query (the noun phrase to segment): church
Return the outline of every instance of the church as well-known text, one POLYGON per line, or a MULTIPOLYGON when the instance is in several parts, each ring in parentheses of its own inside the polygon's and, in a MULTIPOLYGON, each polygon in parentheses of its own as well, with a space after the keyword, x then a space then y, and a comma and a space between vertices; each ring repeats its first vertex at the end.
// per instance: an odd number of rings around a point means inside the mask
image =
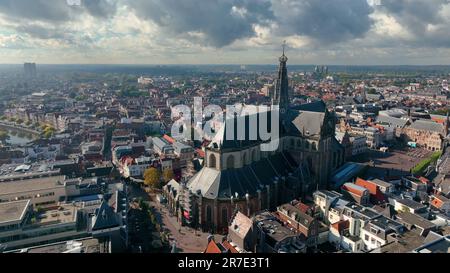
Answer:
MULTIPOLYGON (((336 120, 334 114, 328 111, 325 103, 321 101, 290 107, 287 67, 287 58, 284 52, 279 59, 280 63, 271 106, 260 107, 248 105, 242 107, 241 114, 227 115, 227 119, 236 119, 231 123, 226 121, 208 146, 204 148, 205 156, 203 168, 187 182, 175 185, 171 184, 166 186, 165 191, 168 199, 177 196, 177 201, 172 207, 185 225, 216 233, 226 233, 232 214, 238 210, 248 216, 263 210, 274 210, 279 205, 309 195, 317 189, 325 189, 332 173, 345 162, 345 151, 335 137, 335 128, 336 120), (259 135, 255 138, 250 137, 250 121, 253 115, 259 116, 264 112, 270 117, 273 112, 274 106, 279 110, 277 125, 271 124, 271 118, 267 118, 267 128, 278 126, 278 148, 270 151, 261 148, 265 143, 259 135), (244 138, 228 138, 228 130, 237 135, 237 124, 245 124, 244 138)), ((258 127, 263 125, 258 118, 258 127)))

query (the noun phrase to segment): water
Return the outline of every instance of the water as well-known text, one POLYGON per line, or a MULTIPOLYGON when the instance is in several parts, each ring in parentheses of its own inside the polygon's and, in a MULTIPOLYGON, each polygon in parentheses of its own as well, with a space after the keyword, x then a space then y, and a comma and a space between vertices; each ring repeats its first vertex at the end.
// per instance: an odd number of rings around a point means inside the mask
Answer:
POLYGON ((33 138, 31 134, 27 134, 22 132, 18 132, 18 131, 13 132, 13 130, 9 130, 7 134, 11 137, 10 138, 7 142, 12 145, 24 145, 33 140, 33 138))

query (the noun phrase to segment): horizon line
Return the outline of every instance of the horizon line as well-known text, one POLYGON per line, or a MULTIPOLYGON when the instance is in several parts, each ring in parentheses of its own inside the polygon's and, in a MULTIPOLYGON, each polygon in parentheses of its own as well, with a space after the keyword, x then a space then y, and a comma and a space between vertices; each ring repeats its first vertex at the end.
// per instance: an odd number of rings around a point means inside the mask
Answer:
MULTIPOLYGON (((109 63, 111 64, 105 63, 49 63, 27 62, 21 63, 0 63, 0 65, 22 65, 26 63, 34 63, 37 65, 93 65, 112 66, 116 65, 141 66, 202 66, 215 65, 220 66, 218 65, 229 66, 265 66, 270 65, 279 66, 275 63, 259 64, 243 64, 223 63, 225 64, 217 63, 212 63, 204 64, 206 63, 198 64, 180 64, 170 63, 166 64, 158 63, 139 64, 117 63, 109 63)), ((450 64, 322 64, 302 64, 292 63, 287 65, 302 66, 450 66, 450 64)))

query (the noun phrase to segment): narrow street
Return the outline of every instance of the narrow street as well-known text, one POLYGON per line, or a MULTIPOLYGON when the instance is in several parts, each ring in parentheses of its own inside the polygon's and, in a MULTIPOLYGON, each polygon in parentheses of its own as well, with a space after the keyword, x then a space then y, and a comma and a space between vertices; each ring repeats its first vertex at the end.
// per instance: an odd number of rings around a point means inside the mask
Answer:
POLYGON ((164 230, 169 231, 170 235, 169 237, 171 242, 174 240, 176 243, 177 248, 179 252, 190 253, 199 253, 203 252, 206 248, 207 244, 208 233, 201 232, 199 231, 195 231, 191 228, 185 227, 181 227, 177 220, 174 216, 170 216, 168 209, 159 203, 154 201, 150 201, 150 203, 153 208, 159 222, 164 230))
POLYGON ((150 196, 141 188, 135 185, 130 187, 131 191, 130 198, 141 198, 151 206, 156 217, 163 231, 168 231, 169 235, 169 239, 172 243, 175 240, 178 252, 191 253, 200 253, 206 250, 208 234, 200 231, 195 231, 191 228, 181 226, 177 221, 176 217, 171 216, 167 208, 163 205, 156 201, 155 195, 150 196))

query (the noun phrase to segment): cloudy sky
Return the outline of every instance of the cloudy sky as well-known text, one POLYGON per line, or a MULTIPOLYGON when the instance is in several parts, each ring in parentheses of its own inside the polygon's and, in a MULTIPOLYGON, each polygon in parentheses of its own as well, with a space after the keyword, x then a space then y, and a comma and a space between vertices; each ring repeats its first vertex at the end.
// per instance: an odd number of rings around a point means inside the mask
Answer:
POLYGON ((287 41, 287 53, 290 64, 450 64, 450 0, 0 0, 0 63, 21 63, 27 61, 42 63, 159 64, 267 64, 276 63, 283 40, 287 41))

